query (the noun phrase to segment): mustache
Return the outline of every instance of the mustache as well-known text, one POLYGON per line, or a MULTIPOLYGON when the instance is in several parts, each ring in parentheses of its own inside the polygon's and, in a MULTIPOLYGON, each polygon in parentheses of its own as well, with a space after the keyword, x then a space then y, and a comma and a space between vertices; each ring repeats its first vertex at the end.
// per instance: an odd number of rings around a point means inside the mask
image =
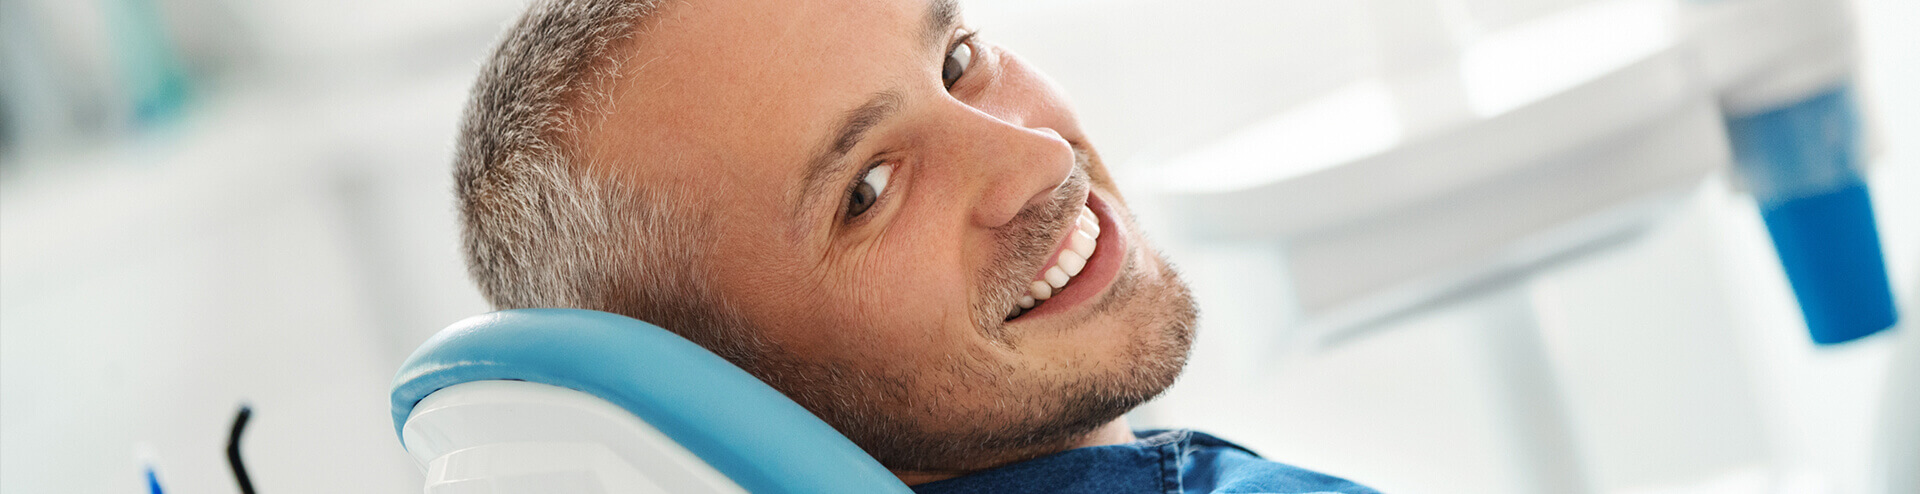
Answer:
POLYGON ((976 290, 978 303, 973 309, 976 326, 996 341, 1005 342, 1005 321, 1008 309, 1027 292, 1033 274, 1039 272, 1059 240, 1056 236, 1072 221, 1076 220, 1082 198, 1091 186, 1089 171, 1090 153, 1075 145, 1076 166, 1066 181, 1054 189, 1049 201, 1022 209, 1012 220, 994 230, 996 249, 988 263, 977 272, 976 290))

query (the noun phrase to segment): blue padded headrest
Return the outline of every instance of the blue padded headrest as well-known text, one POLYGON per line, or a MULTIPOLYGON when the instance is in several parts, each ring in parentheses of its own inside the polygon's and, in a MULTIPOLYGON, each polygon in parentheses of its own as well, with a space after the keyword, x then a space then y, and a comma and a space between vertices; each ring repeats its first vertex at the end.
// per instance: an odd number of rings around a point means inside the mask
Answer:
POLYGON ((519 309, 491 313, 463 320, 438 333, 408 358, 394 379, 391 396, 392 416, 398 434, 418 402, 435 391, 461 383, 490 380, 518 380, 570 388, 602 398, 633 413, 753 493, 908 492, 905 485, 837 431, 777 391, 713 353, 658 326, 611 313, 572 309, 519 309))

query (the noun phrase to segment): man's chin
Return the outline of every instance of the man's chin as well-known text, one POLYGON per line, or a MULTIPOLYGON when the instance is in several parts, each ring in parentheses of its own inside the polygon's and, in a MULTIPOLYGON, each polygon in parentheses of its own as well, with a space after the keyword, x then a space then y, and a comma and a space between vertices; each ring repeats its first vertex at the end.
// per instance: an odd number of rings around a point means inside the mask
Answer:
MULTIPOLYGON (((899 471, 946 472, 974 471, 1054 453, 1080 444, 1092 433, 1168 389, 1183 370, 1191 344, 1196 313, 1188 288, 1155 252, 1138 257, 1116 282, 1100 310, 1078 327, 1051 334, 1077 347, 1078 352, 1039 368, 1024 368, 1031 372, 1077 364, 1088 367, 1069 370, 1070 374, 998 380, 1006 385, 988 389, 992 402, 1018 404, 1016 409, 955 407, 939 424, 894 424, 918 431, 904 435, 918 439, 892 444, 861 444, 886 466, 899 471), (1103 358, 1086 358, 1085 352, 1101 353, 1103 358)), ((943 400, 951 404, 965 400, 943 400)))

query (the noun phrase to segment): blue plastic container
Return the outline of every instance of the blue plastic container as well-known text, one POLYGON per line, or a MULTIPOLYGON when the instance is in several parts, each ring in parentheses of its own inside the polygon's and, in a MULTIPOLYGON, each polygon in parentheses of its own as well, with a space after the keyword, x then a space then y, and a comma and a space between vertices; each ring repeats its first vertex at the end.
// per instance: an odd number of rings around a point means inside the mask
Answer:
POLYGON ((1728 118, 1727 126, 1740 177, 1753 192, 1787 276, 1799 302, 1813 341, 1823 345, 1849 342, 1891 327, 1897 320, 1869 194, 1861 169, 1861 141, 1860 120, 1850 86, 1843 85, 1791 104, 1750 115, 1728 118))

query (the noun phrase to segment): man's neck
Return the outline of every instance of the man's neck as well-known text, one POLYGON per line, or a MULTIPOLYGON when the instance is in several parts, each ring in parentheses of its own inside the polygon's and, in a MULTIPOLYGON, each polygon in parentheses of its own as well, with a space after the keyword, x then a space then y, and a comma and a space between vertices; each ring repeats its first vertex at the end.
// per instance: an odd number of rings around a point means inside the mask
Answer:
MULTIPOLYGON (((1090 447, 1124 444, 1137 440, 1131 429, 1125 415, 1114 420, 1089 433, 1079 440, 1066 446, 1058 451, 1090 447)), ((959 472, 934 472, 891 470, 900 480, 908 485, 914 485, 959 477, 972 473, 971 471, 959 472)))

